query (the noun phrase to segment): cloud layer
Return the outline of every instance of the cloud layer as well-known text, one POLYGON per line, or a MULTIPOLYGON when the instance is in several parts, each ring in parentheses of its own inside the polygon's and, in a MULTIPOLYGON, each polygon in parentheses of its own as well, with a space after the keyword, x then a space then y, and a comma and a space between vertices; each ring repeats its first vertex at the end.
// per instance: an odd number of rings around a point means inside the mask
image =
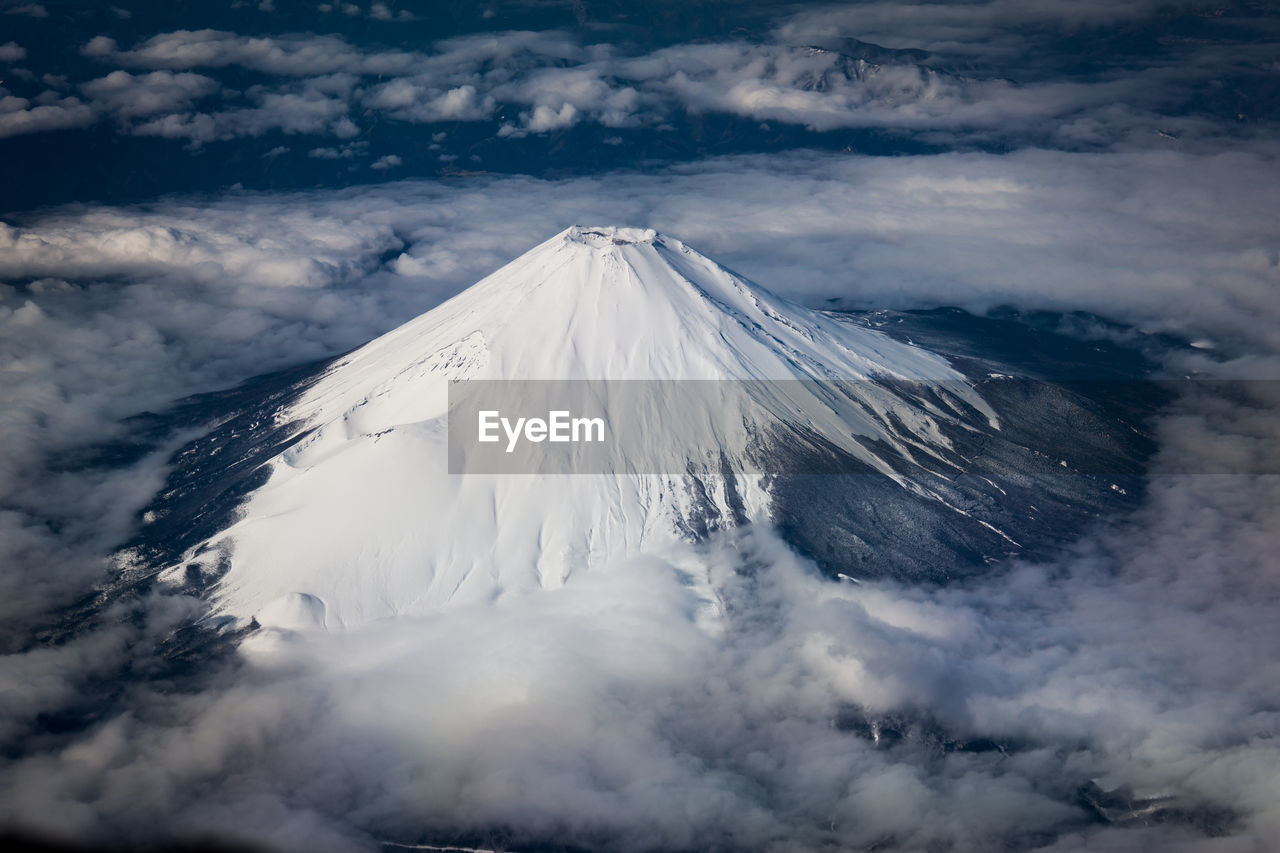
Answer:
MULTIPOLYGON (((0 814, 49 832, 137 842, 176 832, 236 834, 288 848, 349 849, 382 840, 553 840, 626 849, 901 845, 1070 849, 1241 850, 1280 831, 1274 800, 1277 760, 1277 477, 1161 476, 1139 516, 1100 530, 1052 566, 1016 566, 991 582, 945 590, 827 585, 765 535, 702 553, 670 553, 510 605, 463 610, 331 636, 267 630, 198 694, 170 693, 130 681, 121 708, 79 735, 26 740, 37 715, 103 701, 91 685, 126 665, 145 670, 157 642, 199 609, 197 602, 164 597, 65 646, 33 649, 3 658, 0 732, 26 750, 3 774, 0 814), (1091 781, 1104 791, 1131 788, 1136 799, 1171 796, 1180 820, 1103 822, 1077 795, 1091 781), (998 749, 954 749, 981 740, 998 749)), ((1276 237, 1269 218, 1276 152, 1260 146, 1230 153, 964 154, 885 159, 809 154, 719 159, 644 175, 622 173, 556 181, 494 177, 299 194, 232 194, 205 201, 51 211, 0 228, 0 329, 5 442, 0 460, 0 550, 6 647, 21 648, 46 609, 68 602, 103 575, 105 553, 126 535, 163 473, 165 448, 124 469, 86 469, 58 460, 119 433, 121 417, 261 372, 338 352, 411 318, 573 221, 614 221, 666 230, 765 285, 814 304, 903 307, 933 304, 1091 310, 1218 347, 1171 351, 1170 372, 1273 379, 1280 350, 1276 237)), ((1275 454, 1274 399, 1188 399, 1162 423, 1169 471, 1225 453, 1275 454)))
MULTIPOLYGON (((659 131, 706 113, 821 132, 877 129, 936 143, 1045 145, 1079 150, 1148 143, 1158 134, 1190 143, 1198 139, 1251 132, 1247 122, 1275 120, 1263 98, 1253 100, 1264 114, 1223 122, 1222 80, 1248 88, 1265 79, 1278 36, 1269 18, 1246 19, 1243 11, 1219 22, 1205 3, 1014 3, 995 0, 975 4, 891 3, 796 7, 750 38, 701 39, 669 44, 643 44, 617 23, 574 30, 509 30, 463 35, 412 48, 388 48, 353 35, 282 32, 252 35, 216 28, 170 30, 130 40, 102 33, 84 38, 79 51, 106 75, 77 81, 83 98, 39 85, 44 69, 21 68, 0 118, 0 136, 16 136, 113 120, 120 133, 184 140, 190 146, 275 134, 347 138, 370 133, 383 121, 417 124, 480 123, 490 139, 518 139, 582 128, 659 131), (1112 38, 1107 62, 1077 62, 1061 40, 1117 25, 1150 29, 1159 51, 1112 38), (1161 28, 1173 19, 1197 22, 1195 38, 1165 37, 1161 28)), ((404 11, 377 2, 368 9, 351 4, 325 4, 325 22, 409 20, 404 11)), ((12 42, 0 48, 0 62, 23 61, 26 49, 12 42)))

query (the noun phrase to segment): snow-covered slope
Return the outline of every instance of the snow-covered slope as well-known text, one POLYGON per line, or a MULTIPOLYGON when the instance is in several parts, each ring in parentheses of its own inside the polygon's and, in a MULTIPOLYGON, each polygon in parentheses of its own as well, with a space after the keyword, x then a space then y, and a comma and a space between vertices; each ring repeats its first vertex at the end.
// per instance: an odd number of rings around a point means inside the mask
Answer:
POLYGON ((458 296, 343 358, 276 418, 310 432, 270 462, 270 479, 250 495, 235 523, 188 554, 168 576, 177 579, 193 561, 222 576, 214 594, 219 610, 240 617, 286 613, 331 626, 560 585, 570 574, 720 528, 770 518, 770 494, 756 467, 736 449, 718 470, 672 475, 507 476, 447 473, 447 381, 464 379, 859 379, 855 401, 803 390, 785 406, 831 434, 849 436, 843 450, 909 489, 918 488, 903 472, 916 456, 947 452, 949 441, 941 425, 968 418, 995 429, 994 414, 941 357, 866 328, 791 304, 728 271, 674 239, 641 229, 573 227, 543 243, 458 296), (925 403, 899 391, 900 380, 943 380, 955 395, 925 403))

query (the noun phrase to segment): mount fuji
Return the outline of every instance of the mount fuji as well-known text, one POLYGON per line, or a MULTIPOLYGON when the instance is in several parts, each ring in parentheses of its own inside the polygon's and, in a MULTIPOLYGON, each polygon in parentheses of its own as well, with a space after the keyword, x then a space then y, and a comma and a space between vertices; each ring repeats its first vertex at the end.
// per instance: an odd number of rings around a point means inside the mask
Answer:
POLYGON ((215 612, 240 624, 341 627, 395 615, 549 589, 608 563, 750 525, 771 525, 831 577, 851 581, 887 576, 933 582, 972 573, 1009 556, 1041 553, 1127 501, 1151 445, 1131 411, 1080 386, 1039 380, 982 348, 993 327, 959 329, 952 314, 924 316, 824 312, 790 303, 668 236, 632 227, 572 227, 541 244, 447 302, 334 362, 252 381, 236 391, 192 399, 183 417, 216 425, 177 454, 168 483, 145 514, 141 534, 118 555, 119 583, 172 585, 210 598, 215 612), (448 454, 449 384, 469 380, 731 380, 789 391, 752 394, 753 418, 734 411, 741 435, 668 411, 652 431, 672 443, 690 437, 716 452, 669 473, 610 472, 570 476, 451 473, 448 454))

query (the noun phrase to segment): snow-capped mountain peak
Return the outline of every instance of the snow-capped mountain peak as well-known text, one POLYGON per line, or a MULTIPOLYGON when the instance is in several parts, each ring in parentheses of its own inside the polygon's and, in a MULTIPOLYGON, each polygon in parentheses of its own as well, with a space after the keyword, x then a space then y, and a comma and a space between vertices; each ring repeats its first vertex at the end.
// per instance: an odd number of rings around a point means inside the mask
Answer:
MULTIPOLYGON (((919 381, 965 381, 942 357, 786 301, 735 274, 678 241, 649 229, 573 226, 536 247, 442 305, 352 353, 337 364, 286 416, 313 424, 360 410, 361 431, 375 431, 442 414, 446 403, 440 391, 419 389, 422 380, 493 379, 668 379, 864 379, 877 376, 919 381)), ((981 408, 981 398, 971 394, 968 403, 981 408)))
POLYGON ((995 414, 944 358, 852 322, 794 304, 735 274, 677 240, 649 229, 572 226, 441 305, 340 359, 276 415, 297 432, 293 445, 270 461, 266 483, 250 493, 235 522, 190 552, 182 565, 194 562, 220 578, 215 595, 220 610, 240 617, 289 610, 272 602, 306 600, 308 619, 332 626, 447 604, 558 586, 572 574, 722 528, 771 520, 772 497, 759 465, 773 427, 797 425, 797 434, 826 436, 823 452, 840 454, 899 488, 928 498, 910 471, 943 464, 950 447, 947 428, 995 428, 995 414), (751 380, 753 389, 721 423, 670 409, 659 418, 665 453, 689 445, 717 458, 711 466, 665 469, 646 477, 621 470, 575 478, 450 473, 446 454, 449 382, 458 380, 751 380), (918 382, 944 383, 948 391, 921 396, 903 390, 918 382), (853 381, 838 394, 822 384, 837 380, 853 381), (793 380, 785 393, 771 390, 776 380, 793 380))

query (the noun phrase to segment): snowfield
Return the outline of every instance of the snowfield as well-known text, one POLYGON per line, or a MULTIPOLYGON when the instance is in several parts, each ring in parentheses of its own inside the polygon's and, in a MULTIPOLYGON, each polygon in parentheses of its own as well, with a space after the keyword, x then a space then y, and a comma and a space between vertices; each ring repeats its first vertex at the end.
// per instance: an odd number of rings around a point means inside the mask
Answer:
POLYGON ((306 437, 271 461, 269 481, 250 495, 234 524, 185 556, 165 577, 176 581, 190 562, 222 573, 214 596, 218 612, 262 624, 344 626, 454 603, 474 603, 562 585, 572 574, 690 540, 697 534, 770 519, 771 494, 742 449, 751 436, 720 434, 721 427, 675 409, 663 412, 650 437, 665 448, 687 441, 732 452, 720 460, 692 460, 688 473, 536 477, 447 473, 448 382, 474 379, 857 380, 858 399, 832 399, 811 382, 783 384, 802 399, 753 399, 738 428, 748 433, 760 427, 761 412, 848 437, 842 450, 909 489, 915 486, 900 474, 902 461, 930 457, 950 446, 939 424, 970 414, 998 429, 994 412, 944 358, 861 326, 787 302, 669 237, 638 228, 572 227, 536 247, 451 300, 342 358, 276 419, 308 431, 306 437), (958 390, 956 399, 926 405, 895 390, 891 381, 941 381, 958 390))

